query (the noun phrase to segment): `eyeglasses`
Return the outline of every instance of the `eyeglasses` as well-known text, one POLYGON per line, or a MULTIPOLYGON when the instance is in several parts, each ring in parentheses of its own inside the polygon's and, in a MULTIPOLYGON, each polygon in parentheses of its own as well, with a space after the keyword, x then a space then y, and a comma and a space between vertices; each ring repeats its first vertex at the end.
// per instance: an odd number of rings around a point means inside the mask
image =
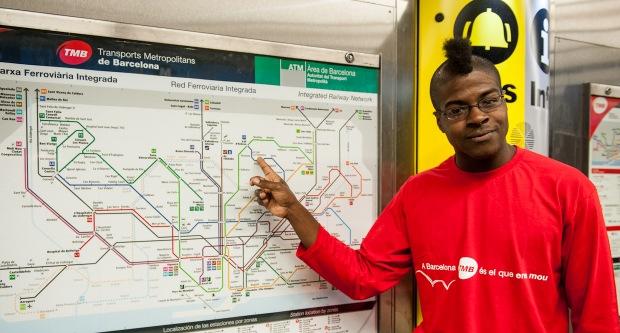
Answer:
POLYGON ((476 104, 470 105, 460 105, 447 108, 442 111, 435 111, 434 114, 436 116, 442 116, 449 120, 453 121, 457 120, 461 120, 467 117, 473 107, 478 107, 479 110, 485 113, 489 113, 493 111, 498 107, 502 105, 505 101, 504 97, 501 93, 500 95, 496 95, 485 97, 479 100, 476 104))

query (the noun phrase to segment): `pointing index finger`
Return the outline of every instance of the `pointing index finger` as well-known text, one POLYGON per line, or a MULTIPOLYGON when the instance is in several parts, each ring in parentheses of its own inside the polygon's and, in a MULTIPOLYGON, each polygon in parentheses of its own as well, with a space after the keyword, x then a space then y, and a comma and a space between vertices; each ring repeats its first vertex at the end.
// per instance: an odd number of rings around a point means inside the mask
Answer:
POLYGON ((258 157, 257 160, 257 162, 261 168, 266 177, 272 177, 274 176, 279 178, 279 177, 275 172, 265 161, 262 157, 258 157))

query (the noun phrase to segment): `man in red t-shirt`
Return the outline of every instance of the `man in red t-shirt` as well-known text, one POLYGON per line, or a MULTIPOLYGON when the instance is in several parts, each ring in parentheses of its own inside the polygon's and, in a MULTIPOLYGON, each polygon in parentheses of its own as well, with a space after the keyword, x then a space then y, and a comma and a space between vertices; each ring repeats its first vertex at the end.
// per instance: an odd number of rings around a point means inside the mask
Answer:
POLYGON ((395 285, 404 274, 413 268, 417 280, 423 321, 414 332, 567 332, 570 321, 575 333, 620 333, 609 245, 597 193, 591 182, 577 170, 543 156, 510 145, 505 141, 508 127, 507 108, 502 93, 499 73, 491 61, 472 55, 468 40, 454 39, 443 45, 448 59, 434 73, 430 88, 437 124, 455 150, 455 154, 435 168, 411 177, 401 188, 381 214, 363 241, 359 250, 353 250, 329 234, 299 202, 283 180, 259 157, 258 162, 266 176, 251 178, 251 184, 257 186, 257 200, 274 215, 288 219, 301 240, 297 255, 327 280, 352 298, 361 299, 371 297, 395 285))

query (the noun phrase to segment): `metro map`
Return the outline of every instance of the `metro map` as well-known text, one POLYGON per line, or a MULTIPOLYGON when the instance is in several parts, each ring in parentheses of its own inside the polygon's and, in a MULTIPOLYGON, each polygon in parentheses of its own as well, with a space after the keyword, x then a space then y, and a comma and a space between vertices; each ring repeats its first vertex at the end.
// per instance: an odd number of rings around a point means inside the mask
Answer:
MULTIPOLYGON (((260 174, 255 158, 263 157, 281 176, 304 204, 328 231, 352 247, 357 247, 376 216, 377 166, 377 105, 340 104, 320 100, 299 102, 258 91, 258 95, 189 93, 176 90, 131 88, 120 80, 117 86, 74 85, 57 79, 45 83, 0 79, 3 136, 1 149, 3 229, 0 268, 0 330, 4 332, 42 332, 51 322, 67 331, 84 332, 114 330, 244 315, 352 302, 334 289, 294 256, 299 241, 287 220, 272 216, 256 203, 249 177, 260 174)), ((141 76, 124 74, 137 80, 141 76)))

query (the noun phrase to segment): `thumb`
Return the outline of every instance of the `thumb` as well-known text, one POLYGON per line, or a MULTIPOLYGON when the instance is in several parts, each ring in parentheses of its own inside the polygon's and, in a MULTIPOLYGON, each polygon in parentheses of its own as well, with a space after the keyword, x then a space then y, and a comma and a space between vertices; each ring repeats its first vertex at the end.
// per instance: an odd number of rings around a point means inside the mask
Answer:
POLYGON ((277 189, 282 184, 279 182, 275 182, 269 181, 262 177, 258 176, 255 176, 250 179, 250 185, 257 186, 262 189, 273 190, 277 189))

